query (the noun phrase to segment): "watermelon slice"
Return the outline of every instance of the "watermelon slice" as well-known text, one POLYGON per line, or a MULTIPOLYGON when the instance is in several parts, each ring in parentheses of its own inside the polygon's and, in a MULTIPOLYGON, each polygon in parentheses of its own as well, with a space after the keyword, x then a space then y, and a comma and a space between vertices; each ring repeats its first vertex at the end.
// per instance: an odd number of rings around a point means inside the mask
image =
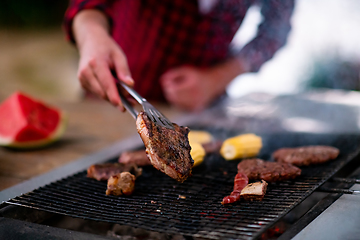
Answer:
POLYGON ((0 146, 4 146, 16 148, 35 148, 45 146, 55 141, 61 137, 66 127, 66 119, 64 113, 57 108, 51 107, 20 92, 15 92, 0 105, 0 146))

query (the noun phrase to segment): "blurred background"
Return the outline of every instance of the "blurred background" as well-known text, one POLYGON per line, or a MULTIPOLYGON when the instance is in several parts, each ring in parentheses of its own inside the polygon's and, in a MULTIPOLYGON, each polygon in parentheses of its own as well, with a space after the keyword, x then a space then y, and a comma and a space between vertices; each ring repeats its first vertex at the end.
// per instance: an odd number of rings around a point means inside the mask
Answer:
MULTIPOLYGON (((289 94, 304 91, 314 88, 328 88, 352 90, 359 90, 360 56, 360 1, 354 0, 296 0, 294 12, 292 18, 292 28, 286 46, 279 50, 273 59, 264 64, 257 74, 246 74, 237 78, 229 88, 230 96, 239 96, 253 91, 257 91, 278 94, 289 94)), ((245 20, 244 28, 240 29, 234 40, 234 44, 243 45, 255 34, 256 24, 261 21, 261 16, 257 8, 253 8, 245 20)))
MULTIPOLYGON (((251 92, 264 92, 274 94, 291 94, 315 88, 327 88, 353 90, 358 91, 360 87, 360 46, 360 0, 297 0, 295 10, 292 19, 292 29, 286 46, 276 53, 275 57, 264 65, 258 73, 252 74, 245 74, 236 78, 229 87, 228 92, 231 97, 238 97, 251 92)), ((67 42, 61 26, 64 13, 68 4, 67 0, 33 0, 30 5, 27 0, 0 0, 0 71, 1 75, 0 102, 17 89, 47 101, 60 101, 67 102, 83 100, 83 94, 76 77, 78 55, 74 46, 67 42)), ((232 43, 237 47, 241 47, 254 36, 257 24, 261 21, 261 16, 257 7, 252 7, 249 12, 244 23, 232 43)))
POLYGON ((20 90, 33 96, 48 101, 77 101, 81 99, 81 91, 76 76, 78 55, 74 46, 66 42, 62 26, 63 17, 68 4, 68 0, 35 0, 30 2, 25 0, 0 0, 0 71, 1 75, 0 100, 3 100, 16 90, 20 90))

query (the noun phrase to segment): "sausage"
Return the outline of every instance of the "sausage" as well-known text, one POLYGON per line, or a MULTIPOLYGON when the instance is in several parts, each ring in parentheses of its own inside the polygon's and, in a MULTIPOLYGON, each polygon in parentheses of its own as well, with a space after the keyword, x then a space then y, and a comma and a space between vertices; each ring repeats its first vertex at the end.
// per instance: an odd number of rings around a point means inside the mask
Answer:
POLYGON ((243 173, 239 172, 235 177, 234 182, 234 189, 229 196, 224 197, 221 203, 222 205, 233 203, 239 200, 242 189, 248 184, 249 180, 247 176, 243 173))

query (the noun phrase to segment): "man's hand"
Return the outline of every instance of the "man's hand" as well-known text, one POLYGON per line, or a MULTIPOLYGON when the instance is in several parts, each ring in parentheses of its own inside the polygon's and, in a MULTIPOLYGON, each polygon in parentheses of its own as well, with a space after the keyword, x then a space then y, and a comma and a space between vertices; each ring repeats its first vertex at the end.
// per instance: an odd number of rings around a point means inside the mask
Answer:
POLYGON ((162 75, 161 80, 162 87, 166 98, 170 103, 176 106, 185 110, 192 111, 197 111, 203 109, 210 104, 212 100, 222 93, 223 93, 225 89, 220 87, 218 84, 213 84, 215 80, 212 77, 207 70, 203 70, 196 68, 188 66, 176 68, 168 71, 162 75))
POLYGON ((232 59, 222 64, 214 67, 206 69, 201 69, 189 66, 184 66, 169 70, 161 76, 160 80, 166 99, 172 104, 187 111, 201 111, 210 105, 214 100, 222 95, 226 90, 227 85, 238 75, 246 71, 243 64, 237 59, 232 59))
POLYGON ((133 86, 134 83, 131 77, 126 57, 122 50, 109 34, 108 23, 106 17, 100 12, 96 10, 83 10, 77 14, 74 20, 73 27, 74 34, 80 55, 78 75, 82 87, 108 101, 115 106, 119 106, 124 111, 111 70, 115 70, 118 78, 129 86, 133 86))

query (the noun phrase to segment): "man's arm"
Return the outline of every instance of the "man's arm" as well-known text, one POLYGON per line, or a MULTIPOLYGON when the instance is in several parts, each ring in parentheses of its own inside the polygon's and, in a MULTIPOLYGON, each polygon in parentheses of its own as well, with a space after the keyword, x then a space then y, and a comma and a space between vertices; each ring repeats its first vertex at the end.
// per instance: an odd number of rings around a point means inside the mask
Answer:
POLYGON ((252 40, 242 49, 238 55, 239 60, 246 61, 249 66, 249 72, 257 72, 264 63, 273 57, 276 52, 283 46, 284 46, 291 28, 291 24, 290 22, 294 7, 294 0, 261 0, 261 12, 263 19, 260 25, 259 25, 256 37, 252 40))
POLYGON ((294 0, 263 0, 262 10, 263 20, 258 29, 257 36, 244 47, 237 56, 229 59, 225 62, 208 69, 199 69, 191 67, 181 67, 170 70, 161 77, 161 81, 165 96, 170 103, 186 110, 195 111, 203 109, 209 105, 215 99, 225 92, 227 85, 237 76, 243 73, 258 71, 261 65, 272 57, 278 49, 284 45, 288 34, 290 30, 290 19, 294 6, 294 0))
POLYGON ((75 43, 75 41, 73 33, 73 21, 75 17, 80 12, 84 10, 88 10, 90 9, 97 10, 101 12, 106 16, 108 21, 108 25, 112 25, 112 14, 111 5, 109 1, 110 0, 70 0, 69 5, 65 13, 63 25, 64 31, 65 31, 67 40, 73 43, 75 43))
POLYGON ((105 14, 95 9, 87 9, 81 11, 74 16, 72 27, 72 31, 76 44, 81 52, 81 46, 83 46, 87 38, 91 37, 97 34, 104 35, 109 35, 110 27, 107 18, 105 14))
POLYGON ((162 88, 166 98, 170 103, 182 109, 190 111, 198 111, 202 110, 211 104, 217 98, 224 94, 227 86, 236 76, 249 71, 249 66, 241 60, 237 58, 233 58, 211 68, 203 69, 187 66, 180 67, 170 70, 162 75, 161 79, 162 88))
POLYGON ((82 9, 76 13, 71 20, 70 36, 73 36, 73 40, 76 44, 79 51, 80 57, 78 72, 78 77, 82 86, 82 87, 106 100, 107 100, 115 106, 119 106, 123 110, 120 98, 118 94, 114 79, 110 71, 115 70, 118 78, 130 86, 133 86, 134 83, 131 77, 126 57, 119 45, 116 43, 110 35, 110 27, 108 17, 103 10, 91 9, 82 9))

